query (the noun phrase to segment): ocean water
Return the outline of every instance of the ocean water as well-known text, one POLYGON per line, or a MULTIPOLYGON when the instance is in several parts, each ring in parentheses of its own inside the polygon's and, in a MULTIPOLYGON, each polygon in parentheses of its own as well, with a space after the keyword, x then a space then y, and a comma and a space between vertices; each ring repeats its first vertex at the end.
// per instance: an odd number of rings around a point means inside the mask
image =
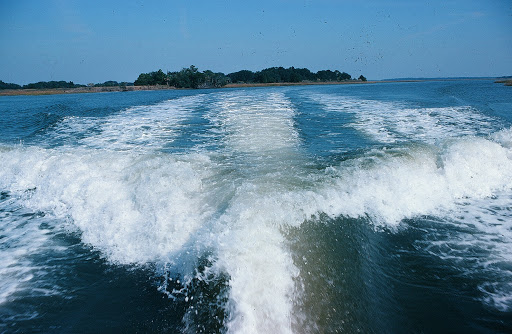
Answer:
POLYGON ((128 333, 133 332, 200 333, 512 333, 512 89, 486 80, 461 81, 232 89, 102 93, 69 95, 0 97, 0 333, 128 333))

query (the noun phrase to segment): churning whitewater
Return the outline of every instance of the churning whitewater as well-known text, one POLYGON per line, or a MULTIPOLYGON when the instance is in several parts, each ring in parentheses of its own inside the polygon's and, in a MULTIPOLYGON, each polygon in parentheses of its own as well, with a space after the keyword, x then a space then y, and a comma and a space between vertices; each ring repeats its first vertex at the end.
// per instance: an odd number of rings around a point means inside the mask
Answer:
POLYGON ((37 97, 7 97, 0 101, 3 114, 0 158, 0 331, 95 331, 106 328, 119 331, 263 333, 338 332, 433 332, 441 330, 505 332, 511 328, 512 294, 512 140, 510 92, 489 82, 396 83, 406 94, 397 94, 391 84, 360 87, 337 86, 122 93, 37 97), (487 102, 475 98, 484 87, 495 93, 487 102), (65 312, 57 304, 68 305, 65 312))

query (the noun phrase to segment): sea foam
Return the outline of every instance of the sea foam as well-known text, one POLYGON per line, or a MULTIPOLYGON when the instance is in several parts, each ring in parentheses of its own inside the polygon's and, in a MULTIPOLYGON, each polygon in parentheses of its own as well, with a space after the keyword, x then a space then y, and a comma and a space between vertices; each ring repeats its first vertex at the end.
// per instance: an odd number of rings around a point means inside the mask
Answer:
MULTIPOLYGON (((175 136, 165 137, 166 133, 180 130, 202 97, 178 100, 151 107, 127 110, 128 124, 120 114, 105 120, 93 120, 95 130, 75 130, 90 121, 67 119, 61 127, 69 129, 68 138, 75 132, 92 131, 92 135, 63 146, 48 148, 18 146, 0 149, 0 188, 16 198, 16 203, 35 212, 43 212, 79 230, 82 241, 100 251, 109 262, 123 264, 153 264, 182 276, 180 285, 185 289, 195 277, 198 259, 208 254, 208 270, 216 275, 226 275, 228 283, 225 326, 229 332, 257 333, 266 331, 286 333, 295 332, 296 318, 304 317, 293 307, 299 297, 295 283, 300 271, 294 262, 283 229, 298 225, 323 213, 333 217, 363 218, 378 228, 394 230, 407 219, 430 214, 455 220, 464 212, 473 212, 484 205, 479 203, 495 196, 503 199, 498 216, 508 220, 506 205, 512 188, 511 130, 505 130, 486 138, 472 136, 479 131, 460 132, 455 139, 449 122, 419 137, 428 138, 423 143, 376 149, 325 168, 309 168, 310 161, 301 152, 301 139, 294 124, 295 109, 284 93, 237 92, 218 94, 203 116, 211 123, 210 137, 219 143, 219 152, 197 149, 196 153, 178 154, 161 153, 158 149, 175 136), (144 145, 132 132, 146 116, 151 145, 144 145), (152 116, 166 125, 152 126, 152 116), (173 109, 178 113, 174 116, 167 116, 173 109), (132 144, 139 148, 131 151, 132 144), (171 108, 164 112, 158 108, 171 108)), ((494 225, 484 222, 473 226, 489 240, 502 234, 499 246, 490 250, 492 260, 509 262, 506 252, 512 241, 506 221, 494 225)), ((481 285, 484 297, 502 309, 510 308, 505 286, 489 281, 481 285)), ((404 112, 409 123, 386 133, 384 137, 394 139, 413 136, 416 119, 409 110, 404 112)), ((37 250, 45 241, 44 232, 37 232, 44 239, 24 240, 37 250)), ((375 128, 391 126, 383 117, 375 128)), ((438 115, 452 110, 435 110, 438 115)), ((434 117, 434 112, 428 111, 427 119, 434 117)), ((466 222, 477 214, 467 214, 466 222)), ((488 120, 481 119, 484 130, 488 120)), ((4 300, 12 293, 6 290, 4 300)), ((355 102, 357 108, 368 109, 355 102)), ((470 109, 456 110, 463 113, 470 109)))
POLYGON ((395 102, 388 102, 355 98, 343 96, 336 96, 320 94, 312 94, 310 98, 325 107, 328 111, 352 114, 354 119, 345 126, 354 128, 376 141, 383 143, 393 143, 409 141, 419 141, 432 144, 450 138, 465 136, 484 135, 494 132, 496 120, 480 113, 471 106, 455 106, 427 108, 411 106, 395 102))

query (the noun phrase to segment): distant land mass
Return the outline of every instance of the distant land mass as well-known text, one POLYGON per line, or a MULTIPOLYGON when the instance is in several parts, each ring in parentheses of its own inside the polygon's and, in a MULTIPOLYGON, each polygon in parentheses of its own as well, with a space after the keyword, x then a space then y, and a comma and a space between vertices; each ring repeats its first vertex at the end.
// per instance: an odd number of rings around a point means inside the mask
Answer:
POLYGON ((508 86, 512 86, 512 76, 489 77, 412 77, 383 79, 375 81, 368 81, 365 76, 361 75, 356 79, 349 74, 338 70, 322 70, 313 72, 306 68, 285 67, 271 67, 258 71, 242 70, 227 74, 206 70, 202 73, 193 65, 178 71, 164 73, 161 69, 147 73, 141 73, 134 82, 119 82, 110 80, 102 83, 76 84, 71 81, 43 81, 21 85, 0 81, 0 95, 38 95, 80 93, 146 90, 177 89, 200 89, 225 87, 229 88, 240 87, 299 85, 367 83, 390 82, 438 81, 451 80, 493 80, 497 83, 502 83, 508 86))
POLYGON ((404 78, 400 78, 384 79, 379 82, 411 82, 432 81, 439 81, 462 80, 495 80, 495 83, 502 83, 507 86, 512 86, 512 76, 493 77, 492 76, 488 77, 438 77, 430 78, 418 77, 404 78))
POLYGON ((484 77, 466 77, 462 76, 464 77, 415 77, 395 78, 383 79, 380 81, 425 81, 446 80, 493 80, 497 79, 506 78, 507 77, 496 77, 492 76, 484 77))
MULTIPOLYGON (((338 82, 352 80, 351 75, 345 72, 341 72, 337 70, 323 70, 316 72, 312 72, 306 68, 294 68, 273 67, 254 72, 247 70, 243 70, 227 74, 208 70, 201 72, 193 65, 180 71, 164 73, 161 69, 147 73, 141 73, 134 82, 126 82, 108 81, 96 84, 90 83, 86 85, 82 84, 76 84, 71 81, 42 81, 21 86, 14 83, 6 83, 0 80, 0 90, 35 89, 63 89, 93 87, 118 87, 141 86, 157 86, 162 85, 177 88, 215 88, 222 87, 226 85, 239 83, 244 84, 290 83, 311 82, 338 82)), ((357 79, 361 81, 366 81, 365 77, 362 75, 357 79)))
MULTIPOLYGON (((219 72, 215 73, 209 70, 201 72, 193 65, 188 68, 183 68, 181 71, 164 73, 161 69, 148 73, 141 73, 134 83, 135 86, 154 85, 166 85, 178 88, 216 88, 225 86, 229 84, 262 84, 285 83, 318 82, 340 82, 352 80, 352 76, 348 73, 337 70, 321 70, 315 73, 306 68, 285 67, 274 67, 268 68, 255 72, 248 70, 242 70, 225 75, 224 73, 219 72)), ((365 77, 362 75, 357 79, 361 81, 366 81, 365 77)))
POLYGON ((49 89, 68 88, 93 87, 101 87, 124 86, 133 86, 133 83, 123 82, 119 83, 116 81, 107 81, 103 83, 97 84, 91 84, 85 85, 79 84, 75 84, 71 81, 68 82, 64 81, 42 81, 34 83, 30 83, 22 86, 17 84, 11 83, 6 83, 0 80, 0 90, 5 89, 49 89))

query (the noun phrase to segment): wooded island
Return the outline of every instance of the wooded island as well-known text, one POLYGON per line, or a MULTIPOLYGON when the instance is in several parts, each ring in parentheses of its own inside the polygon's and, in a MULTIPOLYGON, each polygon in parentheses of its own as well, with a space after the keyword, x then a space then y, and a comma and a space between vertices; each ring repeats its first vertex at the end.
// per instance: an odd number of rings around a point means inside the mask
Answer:
POLYGON ((243 70, 227 74, 208 70, 201 72, 193 65, 178 71, 164 73, 161 69, 147 73, 141 73, 134 82, 126 82, 108 81, 96 84, 90 83, 86 85, 63 81, 42 81, 21 86, 14 83, 6 83, 0 80, 0 89, 7 93, 2 95, 10 95, 5 91, 13 91, 15 96, 23 90, 35 94, 47 92, 52 93, 88 92, 109 91, 144 90, 153 87, 157 89, 172 88, 218 88, 226 86, 243 85, 256 85, 297 84, 302 83, 306 84, 325 83, 367 81, 363 74, 355 81, 350 74, 336 70, 322 70, 315 73, 306 68, 285 67, 273 67, 254 72, 249 70, 243 70))
MULTIPOLYGON (((243 70, 225 75, 224 73, 219 72, 215 73, 209 70, 201 72, 193 65, 188 68, 183 68, 181 71, 164 73, 161 69, 153 72, 140 74, 134 84, 135 86, 156 85, 166 85, 178 88, 213 88, 222 87, 230 83, 234 84, 239 83, 248 84, 255 83, 259 84, 280 83, 319 82, 338 82, 351 80, 351 75, 345 72, 326 70, 322 70, 315 73, 306 68, 293 68, 273 67, 254 72, 247 70, 243 70)), ((358 80, 366 81, 365 77, 361 75, 358 80)))

